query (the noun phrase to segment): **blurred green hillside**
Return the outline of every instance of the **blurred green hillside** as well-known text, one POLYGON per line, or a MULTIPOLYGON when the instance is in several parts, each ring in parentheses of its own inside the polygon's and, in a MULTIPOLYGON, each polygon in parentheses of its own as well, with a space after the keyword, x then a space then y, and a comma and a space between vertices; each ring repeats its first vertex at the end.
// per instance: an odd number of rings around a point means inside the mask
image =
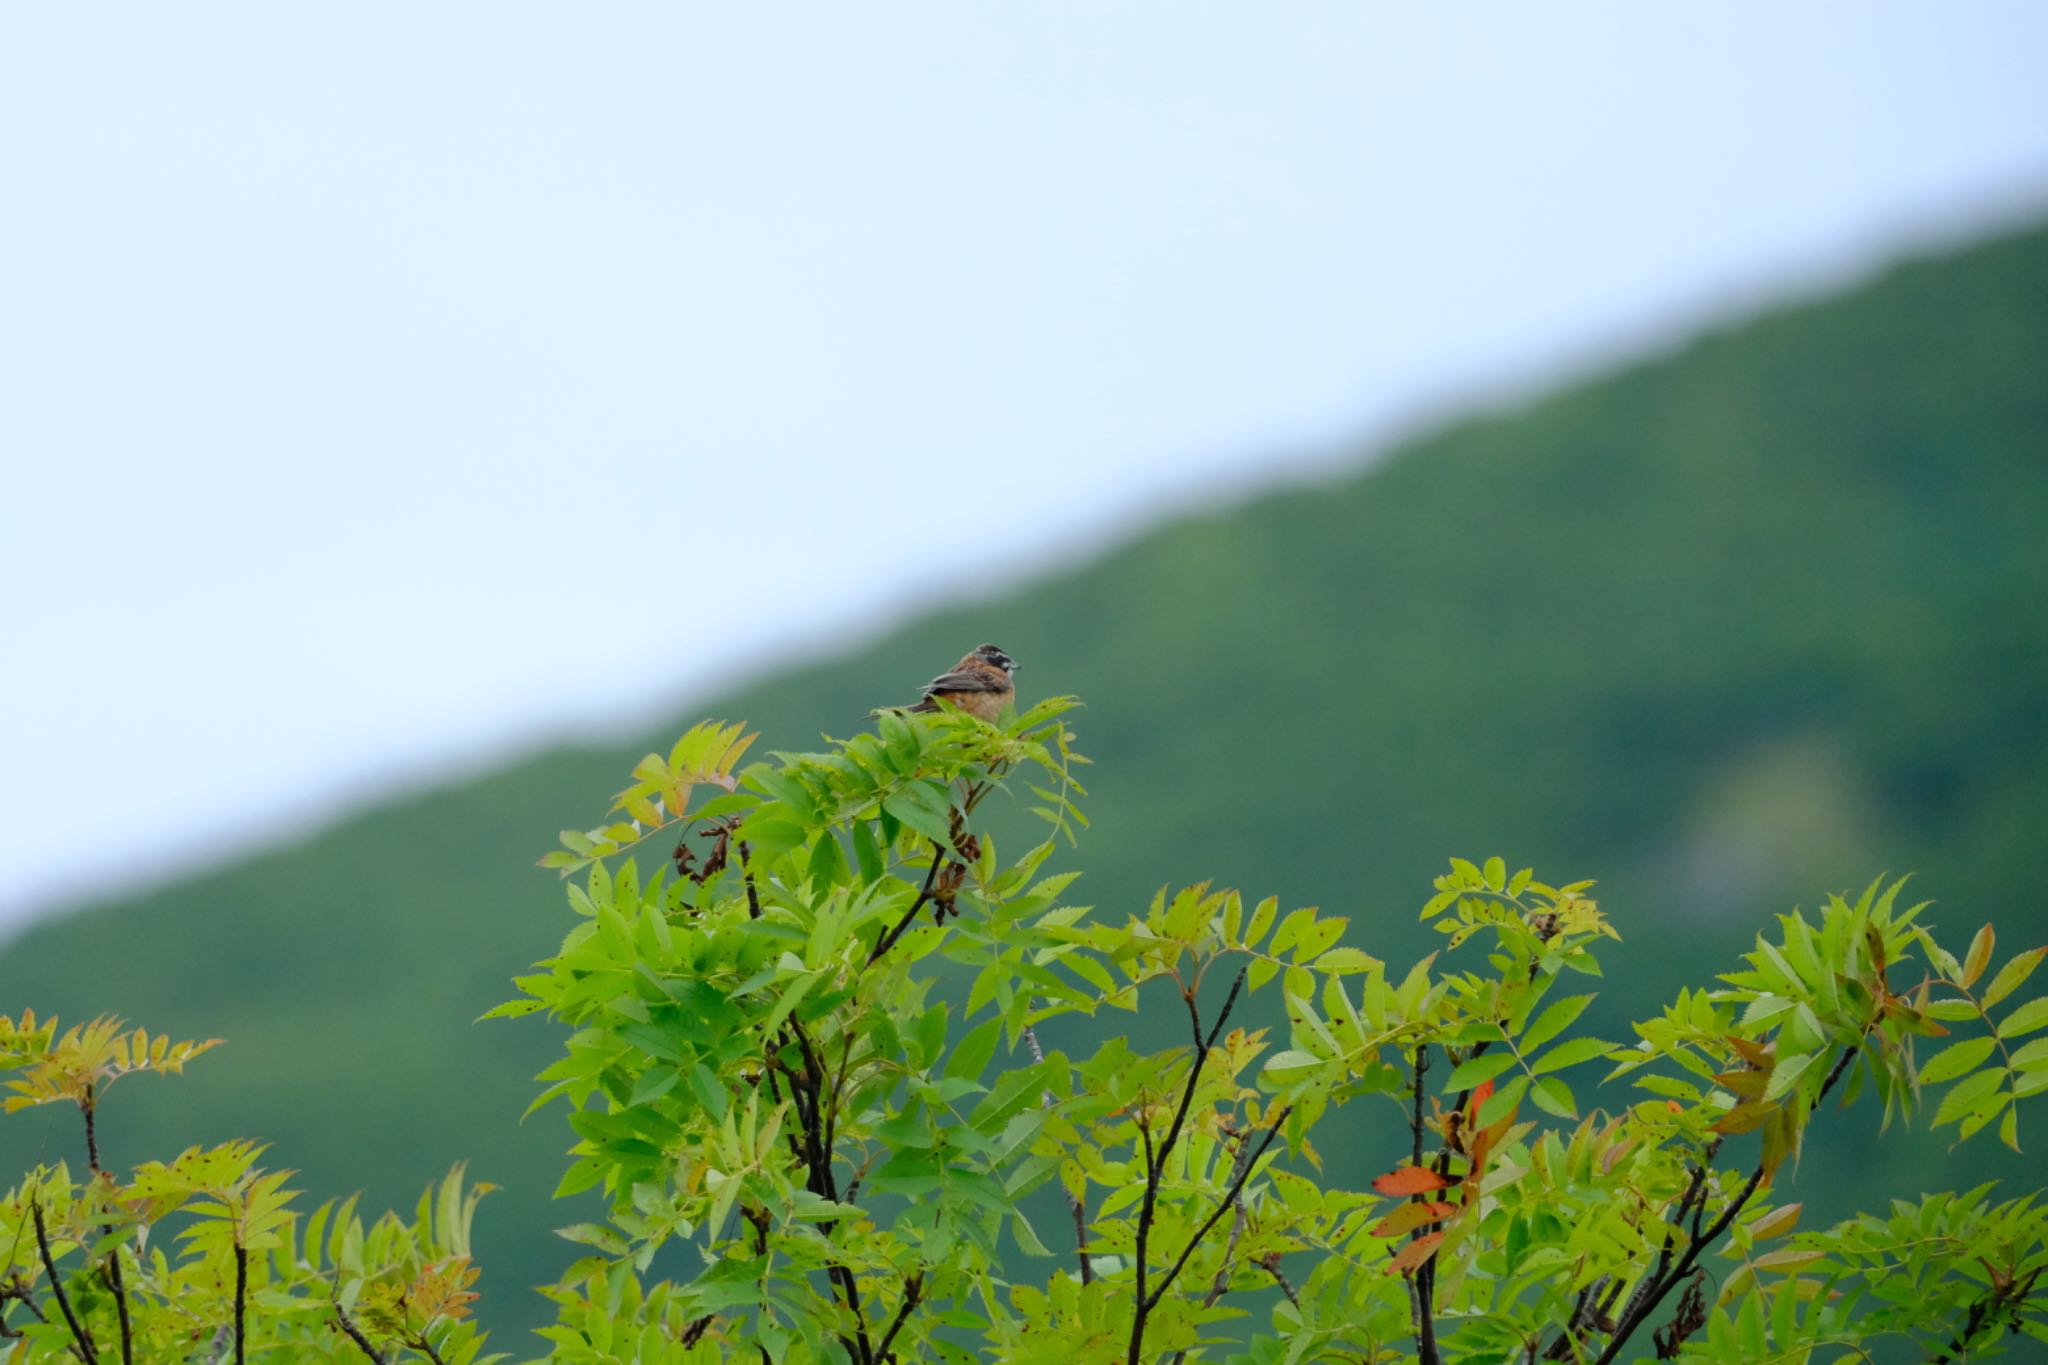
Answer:
MULTIPOLYGON (((503 1186, 478 1219, 488 1317, 530 1322, 539 1305, 525 1295, 568 1251, 543 1231, 574 1219, 547 1202, 569 1135, 555 1112, 515 1125, 559 1039, 545 1021, 471 1024, 569 925, 555 878, 532 868, 562 826, 591 824, 635 757, 704 714, 750 721, 776 749, 846 733, 977 641, 993 638, 1022 660, 1024 693, 1078 692, 1081 748, 1096 759, 1078 895, 1115 915, 1163 883, 1211 879, 1352 915, 1352 942, 1397 960, 1434 946, 1415 916, 1446 856, 1500 853, 1554 880, 1593 876, 1623 934, 1593 1026, 1608 1031, 1724 965, 1768 915, 1892 870, 1911 870, 1947 925, 1997 921, 2010 948, 2048 937, 2048 534, 2048 229, 1897 270, 1844 296, 1732 327, 1593 385, 1447 429, 1354 476, 1276 494, 1157 530, 1082 568, 919 620, 857 651, 678 708, 673 725, 602 750, 563 750, 371 810, 296 846, 41 926, 0 951, 0 1008, 125 1015, 154 1029, 231 1040, 180 1081, 127 1080, 108 1101, 100 1135, 113 1164, 239 1134, 266 1136, 306 1189, 405 1202, 456 1159, 503 1186)), ((1915 1191, 2023 1169, 1983 1139, 1952 1155, 1941 1140, 1873 1147, 1874 1115, 1822 1123, 1800 1188, 1818 1210, 1838 1214, 1888 1178, 1915 1191)), ((0 1160, 74 1155, 71 1118, 30 1114, 0 1123, 0 1160)), ((743 556, 681 593, 670 629, 716 632, 718 580, 745 611, 743 556)), ((904 499, 904 530, 944 549, 930 487, 904 499)))

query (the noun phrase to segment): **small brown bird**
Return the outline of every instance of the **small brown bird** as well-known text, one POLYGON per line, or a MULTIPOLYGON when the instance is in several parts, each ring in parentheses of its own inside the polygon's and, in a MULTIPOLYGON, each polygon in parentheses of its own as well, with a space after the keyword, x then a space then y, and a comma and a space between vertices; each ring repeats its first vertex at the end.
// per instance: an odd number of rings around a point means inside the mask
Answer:
POLYGON ((993 720, 1016 697, 1012 677, 1018 666, 1007 653, 994 644, 982 644, 966 655, 950 670, 936 677, 924 686, 920 701, 905 710, 922 713, 936 711, 941 703, 953 706, 985 721, 993 720))

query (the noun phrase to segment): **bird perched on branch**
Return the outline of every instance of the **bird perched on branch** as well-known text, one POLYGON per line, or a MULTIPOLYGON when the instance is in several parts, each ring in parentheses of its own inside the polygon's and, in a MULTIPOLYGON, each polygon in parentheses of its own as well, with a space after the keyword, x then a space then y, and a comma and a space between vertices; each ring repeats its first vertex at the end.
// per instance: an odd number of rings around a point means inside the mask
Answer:
POLYGON ((1016 697, 1013 677, 1018 665, 1005 651, 993 644, 983 644, 967 654, 951 669, 924 685, 920 701, 904 709, 912 712, 927 713, 936 711, 941 704, 951 705, 985 721, 993 720, 1016 697))

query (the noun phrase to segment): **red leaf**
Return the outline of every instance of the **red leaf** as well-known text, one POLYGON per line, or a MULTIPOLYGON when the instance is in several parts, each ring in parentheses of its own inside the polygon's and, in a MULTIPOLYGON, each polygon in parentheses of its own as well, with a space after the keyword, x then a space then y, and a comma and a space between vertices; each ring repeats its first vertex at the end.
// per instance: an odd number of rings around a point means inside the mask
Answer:
POLYGON ((1495 1090, 1495 1081, 1489 1078, 1476 1086, 1470 1093, 1467 1112, 1471 1119, 1475 1119, 1479 1110, 1493 1094, 1495 1090))
POLYGON ((1426 1235, 1405 1245, 1389 1262, 1386 1273, 1406 1275, 1410 1273, 1433 1255, 1439 1243, 1443 1240, 1445 1233, 1440 1230, 1426 1235))
POLYGON ((1423 1193, 1443 1188, 1447 1183, 1444 1178, 1428 1168, 1411 1165, 1400 1167, 1373 1180, 1373 1188, 1382 1195, 1403 1196, 1423 1193))

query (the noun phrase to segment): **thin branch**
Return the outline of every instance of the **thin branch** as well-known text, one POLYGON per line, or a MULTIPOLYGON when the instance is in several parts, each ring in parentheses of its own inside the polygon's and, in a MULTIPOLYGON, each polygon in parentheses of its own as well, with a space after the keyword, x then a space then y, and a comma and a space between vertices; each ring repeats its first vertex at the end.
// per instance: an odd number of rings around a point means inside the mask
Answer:
MULTIPOLYGON (((116 1306, 120 1335, 120 1354, 123 1365, 132 1365, 132 1326, 118 1244, 110 1249, 102 1273, 116 1306)), ((97 1092, 94 1083, 88 1082, 78 1103, 81 1112, 89 1167, 96 1178, 105 1176, 97 1138, 96 1121, 97 1092)), ((101 1225, 101 1236, 110 1236, 116 1229, 111 1220, 101 1225)))
POLYGON ((1147 1180, 1142 1213, 1136 1230, 1135 1283, 1134 1313, 1127 1365, 1140 1365, 1140 1351, 1149 1304, 1147 1296, 1147 1244, 1156 1194, 1155 1155, 1149 1127, 1140 1116, 1137 1125, 1144 1151, 1147 1180))
POLYGON ((895 926, 879 939, 869 955, 866 965, 871 966, 889 951, 907 930, 921 909, 930 901, 937 876, 942 865, 949 860, 940 841, 933 840, 933 858, 921 889, 909 908, 895 926))
POLYGON ((132 1329, 130 1311, 120 1259, 120 1248, 118 1244, 109 1250, 106 1267, 106 1279, 115 1302, 119 1326, 121 1360, 124 1365, 132 1365, 132 1329))
POLYGON ((78 1103, 83 1115, 85 1137, 89 1167, 96 1174, 102 1173, 96 1134, 95 1115, 96 1097, 93 1085, 88 1083, 78 1103))
MULTIPOLYGON (((1163 1168, 1180 1135, 1206 1059, 1229 1016, 1245 983, 1247 969, 1240 970, 1206 1039, 1201 1034, 1198 1004, 1192 990, 1187 993, 1186 999, 1191 1019, 1196 1050, 1176 1113, 1157 1154, 1154 1174, 1150 1184, 1156 1187, 1158 1174, 1163 1168)), ((1148 1198, 1147 1209, 1149 1215, 1150 1202, 1148 1198)))
POLYGON ((2037 1267, 2024 1277, 1993 1288, 1991 1293, 1972 1304, 1963 1327, 1947 1344, 1939 1355, 1930 1358, 1928 1365, 1943 1365, 1967 1355, 1973 1340, 1988 1325, 1995 1326, 2000 1313, 2010 1314, 2010 1328, 2017 1333, 2021 1328, 2021 1317, 2025 1304, 2042 1272, 2042 1267, 2037 1267))
POLYGON ((50 1281, 52 1291, 74 1339, 74 1352, 89 1365, 97 1365, 97 1350, 89 1331, 82 1326, 71 1305, 58 1274, 50 1247, 44 1215, 38 1198, 32 1198, 30 1202, 37 1243, 43 1265, 50 1281))
POLYGON ((1292 1105, 1281 1108, 1274 1116, 1250 1161, 1244 1163, 1227 1194, 1210 1216, 1189 1240, 1176 1262, 1152 1293, 1150 1303, 1157 1303, 1183 1268, 1198 1244, 1235 1202, 1249 1177, 1251 1169, 1276 1137, 1280 1126, 1292 1112, 1292 1105))
POLYGON ((889 1350, 893 1340, 921 1299, 922 1274, 909 1277, 905 1282, 905 1295, 894 1318, 890 1324, 875 1351, 875 1357, 880 1363, 894 1360, 889 1350))
MULTIPOLYGON (((825 1070, 802 1024, 793 1018, 789 1022, 789 1035, 794 1037, 805 1062, 801 1075, 771 1057, 771 1065, 780 1068, 788 1081, 792 1100, 795 1104, 802 1136, 801 1148, 796 1154, 806 1169, 808 1189, 820 1197, 840 1203, 832 1168, 833 1156, 827 1133, 827 1121, 821 1114, 821 1099, 825 1070)), ((827 1265, 828 1277, 855 1319, 856 1331, 852 1339, 841 1337, 842 1346, 858 1365, 874 1365, 874 1358, 856 1277, 845 1265, 834 1262, 827 1265)), ((821 1222, 819 1231, 829 1239, 837 1219, 821 1222)))
POLYGON ((332 1303, 338 1323, 344 1332, 374 1365, 386 1365, 387 1355, 376 1350, 372 1344, 343 1308, 338 1299, 332 1303))
POLYGON ((1231 1202, 1235 1209, 1235 1215, 1222 1262, 1210 1289, 1203 1301, 1204 1308, 1214 1305, 1228 1289, 1231 1271, 1231 1264, 1248 1217, 1248 1210, 1243 1201, 1241 1190, 1243 1178, 1251 1159, 1251 1149, 1248 1136, 1241 1135, 1231 1177, 1233 1186, 1238 1192, 1232 1196, 1231 1202))
MULTIPOLYGON (((1228 1290, 1233 1261, 1249 1214, 1240 1192, 1228 1201, 1236 1210, 1223 1256, 1209 1290, 1202 1301, 1202 1308, 1212 1307, 1228 1290)), ((1233 1160, 1230 1178, 1234 1185, 1248 1164, 1252 1152, 1248 1136, 1242 1136, 1238 1143, 1238 1148, 1233 1160)), ((1183 1349, 1172 1356, 1169 1365, 1183 1365, 1187 1352, 1183 1349)))
POLYGON ((1202 1033, 1198 1002, 1193 988, 1185 988, 1182 995, 1190 1016, 1194 1053, 1174 1116, 1165 1136, 1155 1150, 1148 1127, 1141 1121, 1138 1126, 1146 1152, 1146 1182, 1136 1233, 1136 1296, 1128 1357, 1130 1365, 1139 1365, 1146 1320, 1159 1295, 1146 1292, 1148 1242, 1164 1167, 1180 1135, 1208 1054, 1231 1012, 1246 981, 1248 967, 1239 972, 1206 1039, 1202 1033))
POLYGON ((1273 1253, 1257 1262, 1276 1282, 1289 1300, 1298 1310, 1301 1306, 1299 1295, 1280 1267, 1279 1253, 1273 1253))
MULTIPOLYGON (((1719 1240, 1762 1184, 1767 1170, 1760 1160, 1742 1187, 1703 1233, 1688 1234, 1688 1244, 1674 1266, 1669 1262, 1673 1245, 1669 1229, 1654 1272, 1638 1283, 1595 1365, 1612 1365, 1630 1337, 1654 1313, 1671 1289, 1688 1277, 1707 1247, 1719 1240)), ((1811 1107, 1815 1111, 1861 1050, 1861 1039, 1840 1054, 1814 1097, 1811 1107)), ((1687 1194, 1698 1188, 1701 1205, 1706 1201, 1703 1171, 1697 1171, 1687 1194)), ((1674 1224, 1681 1223, 1686 1216, 1683 1199, 1674 1224)))

